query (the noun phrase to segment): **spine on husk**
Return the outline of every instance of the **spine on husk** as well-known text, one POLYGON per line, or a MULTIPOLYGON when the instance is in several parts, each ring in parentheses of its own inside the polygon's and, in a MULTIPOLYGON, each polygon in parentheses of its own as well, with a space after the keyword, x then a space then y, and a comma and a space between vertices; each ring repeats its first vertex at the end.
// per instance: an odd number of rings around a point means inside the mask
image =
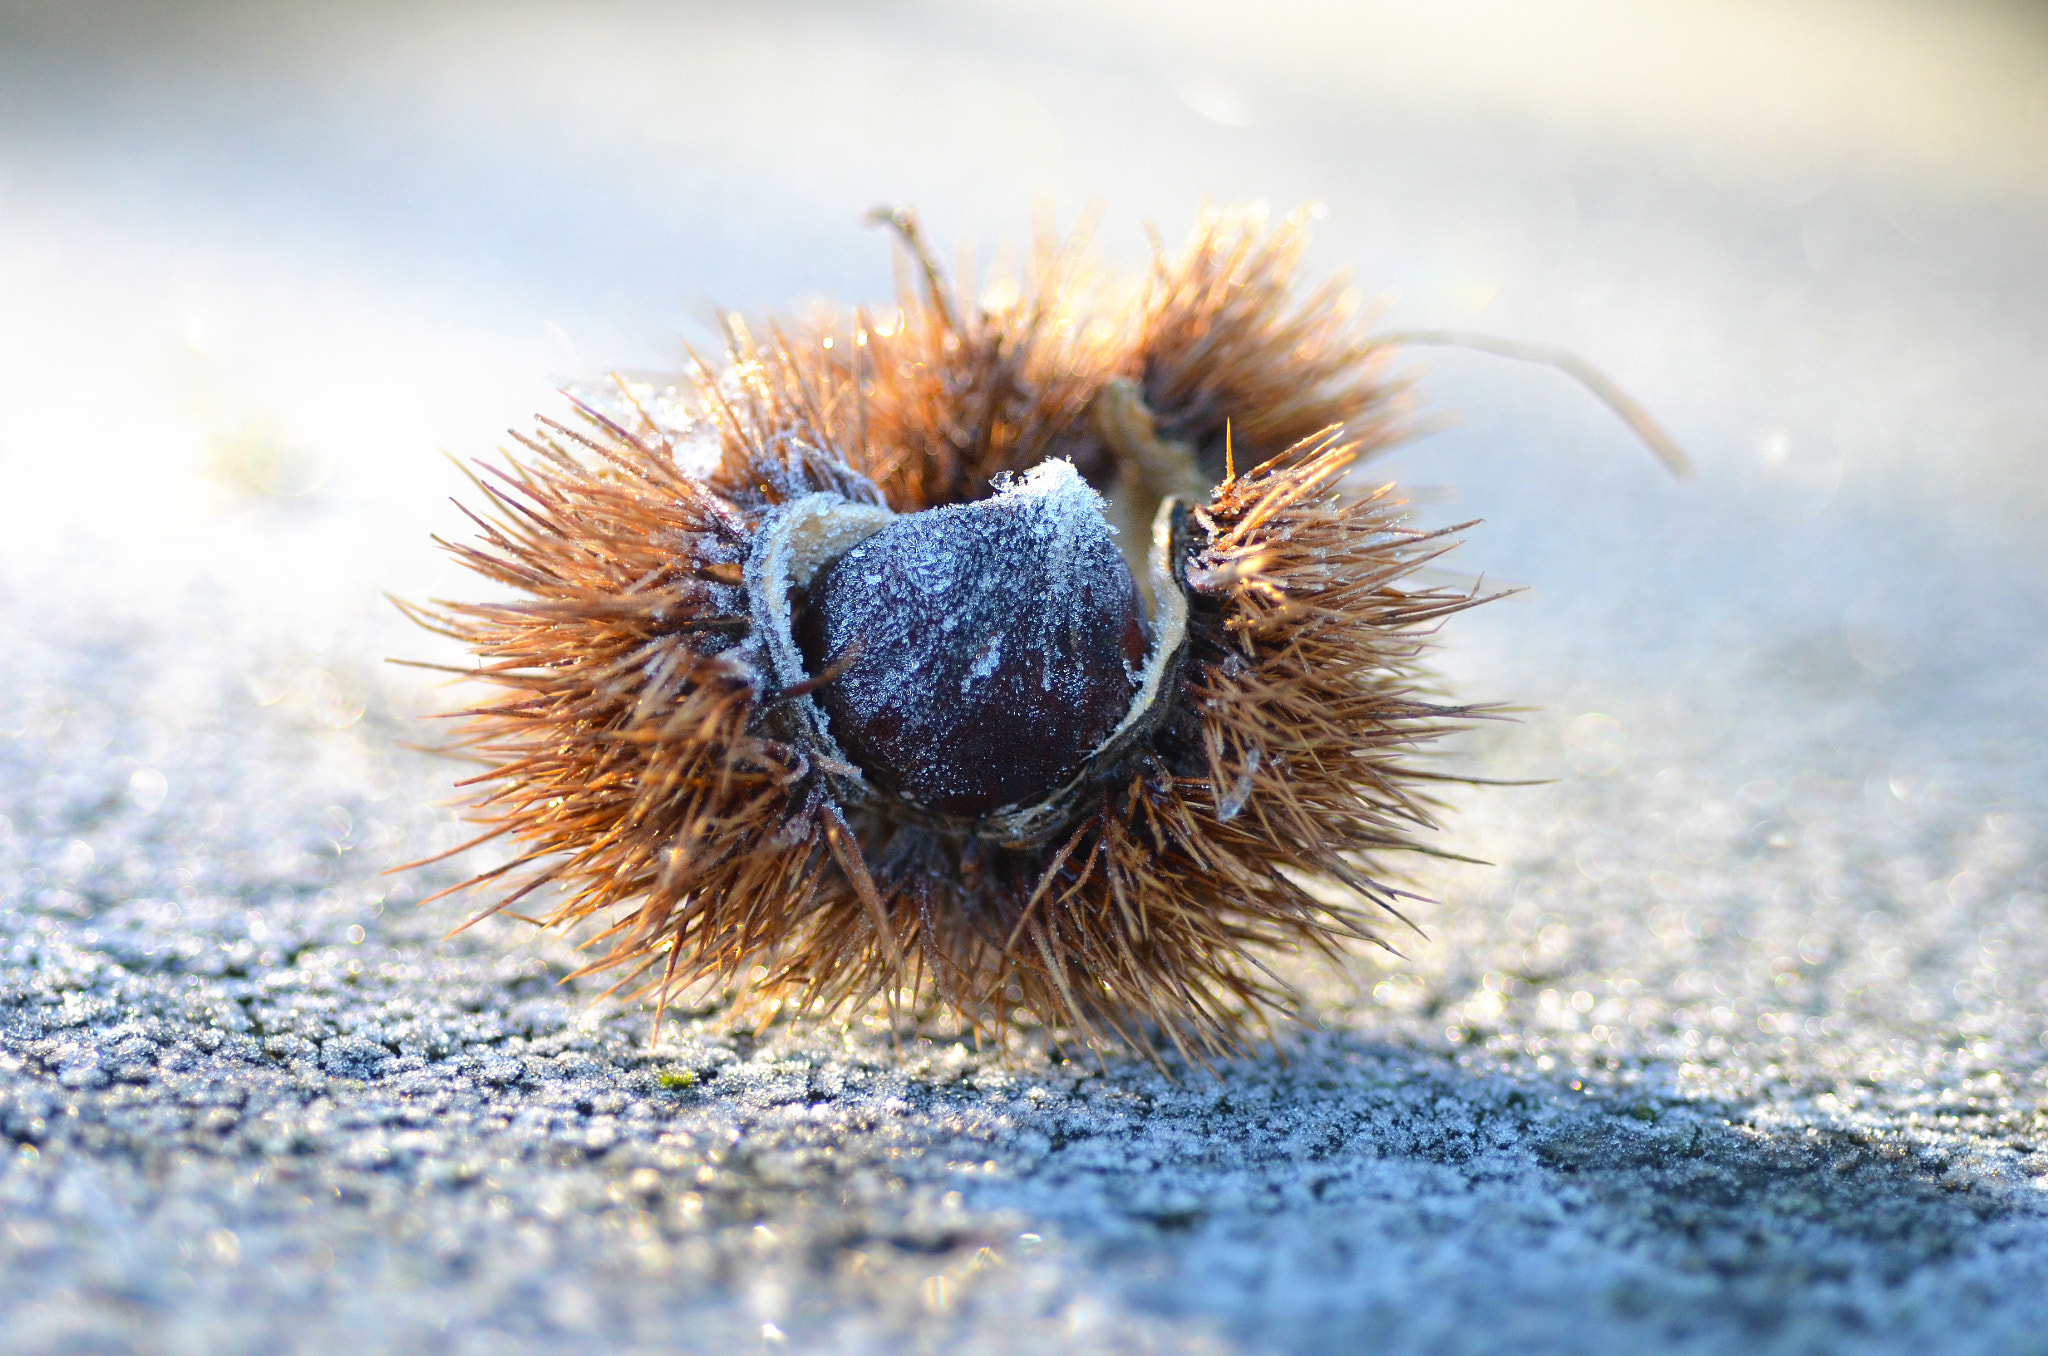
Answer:
POLYGON ((448 548, 517 601, 423 609, 424 618, 469 646, 495 696, 461 713, 477 823, 515 848, 512 861, 468 883, 543 924, 600 923, 591 971, 660 1000, 707 983, 817 1011, 884 998, 943 1006, 992 1034, 1027 1020, 1092 1043, 1228 1051, 1294 997, 1266 957, 1376 941, 1403 897, 1388 854, 1417 849, 1434 811, 1423 747, 1474 712, 1436 700, 1420 661, 1435 624, 1477 597, 1412 584, 1413 572, 1449 546, 1442 534, 1411 531, 1390 494, 1359 492, 1346 476, 1401 432, 1401 398, 1333 289, 1293 298, 1300 220, 1267 232, 1245 215, 1210 214, 1186 250, 1133 286, 1099 281, 1079 245, 1042 248, 1022 285, 972 298, 954 293, 905 220, 911 266, 893 314, 824 314, 760 338, 733 323, 726 363, 698 366, 665 409, 586 410, 577 426, 549 423, 484 480, 478 540, 448 548), (994 479, 1064 456, 1132 522, 1165 501, 1172 527, 1165 578, 1184 604, 1184 637, 1142 723, 1017 833, 907 812, 873 785, 804 712, 830 672, 791 678, 748 570, 789 505, 820 495, 875 520, 986 496, 994 479))

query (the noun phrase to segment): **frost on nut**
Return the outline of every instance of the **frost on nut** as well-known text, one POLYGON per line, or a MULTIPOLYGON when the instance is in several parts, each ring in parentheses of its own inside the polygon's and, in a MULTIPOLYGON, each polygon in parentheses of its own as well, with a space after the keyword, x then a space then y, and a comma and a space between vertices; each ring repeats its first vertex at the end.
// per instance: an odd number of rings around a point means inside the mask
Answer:
POLYGON ((901 516, 843 556, 815 582, 798 628, 810 673, 832 675, 816 696, 842 749, 885 789, 940 814, 974 817, 1040 797, 1072 776, 1117 726, 1130 706, 1147 641, 1135 583, 1116 546, 1101 500, 1068 462, 1055 460, 999 481, 993 498, 901 516))

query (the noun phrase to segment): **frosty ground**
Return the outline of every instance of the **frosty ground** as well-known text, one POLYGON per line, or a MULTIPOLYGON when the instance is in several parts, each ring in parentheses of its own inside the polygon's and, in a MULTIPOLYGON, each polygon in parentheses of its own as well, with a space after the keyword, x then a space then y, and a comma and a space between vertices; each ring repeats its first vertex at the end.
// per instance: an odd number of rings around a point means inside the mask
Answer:
MULTIPOLYGON (((1513 866, 1440 873, 1424 941, 1312 984, 1320 1024, 1208 1071, 1020 1047, 995 1053, 931 1030, 893 1042, 878 1019, 737 1029, 712 1008, 680 1014, 650 1046, 647 1014, 558 986, 571 953, 506 920, 444 938, 464 909, 411 902, 453 872, 378 873, 451 839, 446 766, 401 748, 418 688, 339 658, 275 652, 197 596, 177 615, 80 629, 77 610, 15 600, 5 670, 0 1019, 0 1276, 14 1351, 799 1350, 1409 1351, 2046 1349, 2048 1325, 2039 852, 2007 789, 2041 774, 1997 736, 2016 693, 1951 673, 1947 758, 1873 771, 1868 739, 1892 749, 1928 719, 1917 691, 1852 677, 1857 727, 1802 729, 1798 688, 1724 697, 1680 687, 1621 704, 1627 681, 1607 675, 1608 720, 1631 731, 1630 768, 1467 797, 1459 828, 1513 866)), ((1540 712, 1484 758, 1497 775, 1550 748, 1540 712)))

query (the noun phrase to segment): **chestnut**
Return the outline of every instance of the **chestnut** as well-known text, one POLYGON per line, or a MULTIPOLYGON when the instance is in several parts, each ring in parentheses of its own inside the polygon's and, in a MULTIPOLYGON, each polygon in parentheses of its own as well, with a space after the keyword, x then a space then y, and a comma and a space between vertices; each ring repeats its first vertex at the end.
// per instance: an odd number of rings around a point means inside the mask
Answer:
POLYGON ((1149 642, 1138 591, 1098 496, 1067 461, 1054 460, 998 482, 993 497, 899 516, 822 569, 795 615, 794 633, 831 734, 847 758, 884 792, 940 817, 971 821, 1041 800, 1073 776, 1124 720, 1139 686, 1149 642))
MULTIPOLYGON (((1467 340, 1362 333, 1334 286, 1295 295, 1306 212, 1271 230, 1251 211, 1205 213, 1185 248, 1136 278, 1102 272, 1080 240, 1039 250, 1021 286, 972 295, 953 286, 908 213, 884 213, 911 256, 902 291, 887 313, 825 309, 764 341, 728 316, 726 362, 697 364, 664 395, 621 383, 622 405, 584 403, 577 426, 550 421, 482 481, 481 537, 449 549, 512 599, 411 609, 421 622, 468 645, 490 694, 465 710, 455 748, 476 763, 469 815, 510 857, 470 880, 551 926, 593 923, 591 973, 663 1005, 703 984, 770 1012, 825 1013, 869 1004, 954 1016, 980 1038, 1038 1025, 1052 1041, 1203 1058, 1234 1049, 1301 1003, 1275 953, 1335 956, 1406 918, 1401 854, 1428 853, 1449 772, 1426 746, 1496 709, 1444 701, 1425 661, 1441 622, 1491 595, 1417 580, 1459 529, 1419 530, 1389 488, 1366 490, 1352 473, 1409 430, 1401 383, 1385 369, 1393 344, 1467 340)), ((1559 364, 1609 401, 1677 469, 1684 459, 1603 376, 1537 348, 1486 341, 1490 351, 1559 364)))

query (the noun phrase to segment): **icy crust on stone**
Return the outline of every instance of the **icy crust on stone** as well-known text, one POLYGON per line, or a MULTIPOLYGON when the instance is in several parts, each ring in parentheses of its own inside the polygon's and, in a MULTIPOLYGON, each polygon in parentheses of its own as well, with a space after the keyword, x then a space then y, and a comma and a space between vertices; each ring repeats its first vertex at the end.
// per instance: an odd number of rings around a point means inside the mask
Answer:
POLYGON ((975 817, 1041 797, 1072 775, 1123 719, 1136 688, 1147 642, 1135 583, 1116 546, 1101 497, 1062 459, 1001 481, 990 499, 902 516, 842 556, 815 585, 800 636, 811 673, 838 670, 818 695, 837 741, 868 775, 889 790, 939 813, 975 817))

